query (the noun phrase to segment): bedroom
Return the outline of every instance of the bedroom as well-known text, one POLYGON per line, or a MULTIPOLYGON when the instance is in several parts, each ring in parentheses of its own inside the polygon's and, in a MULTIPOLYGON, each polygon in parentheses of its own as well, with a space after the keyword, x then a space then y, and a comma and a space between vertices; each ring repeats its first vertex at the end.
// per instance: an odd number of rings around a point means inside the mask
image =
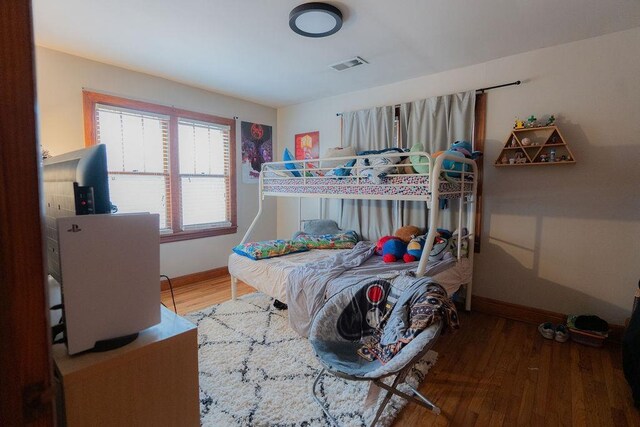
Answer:
MULTIPOLYGON (((484 169, 482 247, 474 259, 474 296, 488 304, 499 301, 554 313, 595 313, 613 325, 622 325, 629 316, 638 278, 638 191, 639 126, 634 114, 640 98, 636 79, 639 69, 640 22, 637 5, 622 1, 605 8, 593 2, 518 6, 526 9, 497 13, 498 1, 463 15, 465 25, 484 20, 495 24, 473 24, 481 46, 465 49, 465 32, 447 31, 434 23, 428 24, 451 38, 443 41, 420 26, 422 17, 429 17, 428 6, 412 5, 420 12, 411 17, 382 6, 367 11, 361 1, 338 4, 345 14, 343 29, 326 39, 305 39, 291 32, 287 24, 288 13, 299 3, 283 2, 276 7, 236 6, 229 2, 213 2, 235 19, 248 19, 247 40, 261 39, 272 32, 290 43, 281 53, 272 41, 267 52, 254 52, 229 30, 219 43, 226 43, 230 58, 245 66, 239 72, 230 60, 219 67, 234 80, 206 80, 207 74, 220 56, 173 59, 194 72, 190 79, 163 67, 164 55, 140 65, 131 50, 122 49, 123 39, 137 35, 135 25, 116 25, 120 16, 109 13, 107 5, 69 3, 69 9, 34 2, 35 66, 38 97, 39 141, 54 155, 84 147, 82 89, 86 89, 229 118, 238 117, 238 137, 241 120, 273 126, 274 160, 279 160, 284 147, 294 150, 294 135, 305 132, 320 131, 320 154, 341 143, 340 113, 449 94, 520 80, 522 85, 487 91, 484 169), (559 126, 578 163, 570 166, 519 168, 492 167, 517 117, 533 115, 556 114, 559 126), (305 49, 309 56, 304 74, 322 73, 329 83, 316 93, 304 92, 311 83, 301 77, 279 78, 273 64, 258 74, 249 72, 244 53, 268 64, 281 63, 280 73, 291 73, 305 49), (433 57, 436 64, 422 69, 382 66, 409 54, 405 62, 417 66, 428 62, 416 39, 435 36, 434 42, 452 46, 452 57, 433 57), (91 48, 93 25, 105 33, 99 22, 121 29, 119 42, 107 37, 104 45, 91 48), (339 74, 326 66, 358 54, 371 63, 339 74), (361 19, 369 26, 388 25, 380 36, 366 31, 367 43, 358 39, 361 19), (499 27, 503 24, 510 43, 498 39, 490 29, 499 27), (406 23, 413 31, 395 33, 406 23), (72 44, 72 39, 84 39, 84 47, 72 44), (63 26, 64 34, 55 33, 56 22, 63 26), (85 15, 84 26, 75 21, 85 15)), ((225 268, 231 248, 238 244, 258 210, 257 184, 244 184, 237 175, 237 233, 220 236, 161 244, 161 272, 173 278, 225 268)), ((266 198, 264 215, 251 240, 286 238, 299 229, 296 199, 266 198)), ((213 31, 205 18, 192 22, 193 37, 183 31, 169 39, 169 49, 195 42, 200 33, 213 31)), ((164 23, 183 10, 169 2, 156 21, 164 23)), ((303 217, 317 217, 317 202, 303 204, 303 217)), ((611 412, 634 410, 616 402, 611 412)), ((152 15, 145 11, 144 23, 154 28, 152 15)), ((141 11, 132 10, 130 21, 139 22, 141 11)), ((422 417, 431 416, 426 409, 414 409, 422 417)), ((240 165, 240 144, 236 145, 236 163, 240 165)), ((216 33, 210 33, 207 44, 216 42, 216 33)), ((444 360, 446 349, 436 349, 444 360)))

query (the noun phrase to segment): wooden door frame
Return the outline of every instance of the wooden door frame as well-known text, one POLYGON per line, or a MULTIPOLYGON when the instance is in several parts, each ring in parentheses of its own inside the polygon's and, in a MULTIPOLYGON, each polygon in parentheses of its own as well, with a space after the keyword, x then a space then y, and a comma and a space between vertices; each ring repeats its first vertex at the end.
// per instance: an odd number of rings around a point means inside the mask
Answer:
POLYGON ((54 411, 52 385, 52 368, 44 251, 40 203, 39 168, 39 146, 37 140, 34 50, 30 0, 5 0, 0 2, 0 107, 0 283, 2 293, 0 299, 0 377, 2 382, 0 401, 0 423, 4 426, 54 426, 54 411))

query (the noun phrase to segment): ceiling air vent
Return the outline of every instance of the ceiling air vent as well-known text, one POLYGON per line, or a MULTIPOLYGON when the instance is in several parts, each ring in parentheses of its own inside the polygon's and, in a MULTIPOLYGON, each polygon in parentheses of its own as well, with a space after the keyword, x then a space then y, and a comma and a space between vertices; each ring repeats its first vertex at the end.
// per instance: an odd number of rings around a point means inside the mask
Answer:
POLYGON ((344 61, 331 65, 329 66, 332 68, 337 71, 343 71, 360 65, 367 64, 368 64, 368 62, 362 58, 358 56, 354 57, 354 58, 344 61))

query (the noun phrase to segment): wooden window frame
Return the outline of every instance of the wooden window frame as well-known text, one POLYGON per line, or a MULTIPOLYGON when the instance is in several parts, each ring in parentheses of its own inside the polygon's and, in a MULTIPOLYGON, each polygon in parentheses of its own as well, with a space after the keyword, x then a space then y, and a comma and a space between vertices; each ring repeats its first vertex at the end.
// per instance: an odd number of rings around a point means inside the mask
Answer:
POLYGON ((236 120, 172 107, 95 92, 83 90, 83 106, 85 147, 96 145, 96 105, 99 104, 164 115, 169 117, 169 162, 171 227, 174 232, 160 234, 160 243, 188 240, 237 233, 237 202, 235 154, 236 136, 236 120), (227 183, 227 191, 229 195, 229 216, 230 226, 191 230, 182 230, 180 226, 180 200, 181 194, 178 155, 178 122, 180 118, 216 124, 229 126, 229 175, 227 183))

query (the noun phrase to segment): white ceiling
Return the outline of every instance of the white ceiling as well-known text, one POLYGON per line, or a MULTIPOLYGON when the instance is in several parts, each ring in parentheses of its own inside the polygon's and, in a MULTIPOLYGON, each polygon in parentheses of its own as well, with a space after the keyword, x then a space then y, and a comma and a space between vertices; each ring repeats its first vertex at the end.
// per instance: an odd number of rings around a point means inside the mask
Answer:
MULTIPOLYGON (((280 107, 487 61, 521 52, 582 39, 640 26, 640 0, 361 0, 327 1, 341 9, 345 18, 342 30, 328 38, 316 39, 302 37, 292 32, 287 24, 289 11, 305 0, 33 0, 36 44, 91 59, 158 76, 275 107, 280 107), (371 64, 340 72, 333 71, 327 66, 357 55, 366 59, 371 64)), ((487 81, 488 85, 502 82, 487 81)))

